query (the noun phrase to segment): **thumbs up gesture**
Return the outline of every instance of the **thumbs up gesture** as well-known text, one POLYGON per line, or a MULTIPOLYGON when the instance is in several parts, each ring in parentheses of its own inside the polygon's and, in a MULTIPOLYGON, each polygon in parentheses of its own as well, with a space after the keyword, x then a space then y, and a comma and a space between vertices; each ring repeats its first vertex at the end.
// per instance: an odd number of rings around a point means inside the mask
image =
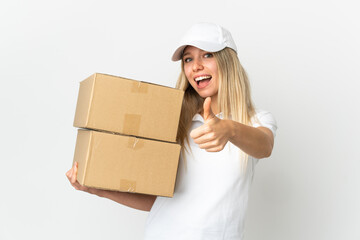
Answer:
POLYGON ((216 152, 221 151, 229 140, 230 133, 229 126, 226 120, 222 120, 215 116, 211 109, 211 98, 207 97, 204 102, 203 108, 204 110, 204 124, 201 126, 191 131, 190 136, 193 138, 194 142, 198 144, 201 149, 204 149, 209 152, 216 152))

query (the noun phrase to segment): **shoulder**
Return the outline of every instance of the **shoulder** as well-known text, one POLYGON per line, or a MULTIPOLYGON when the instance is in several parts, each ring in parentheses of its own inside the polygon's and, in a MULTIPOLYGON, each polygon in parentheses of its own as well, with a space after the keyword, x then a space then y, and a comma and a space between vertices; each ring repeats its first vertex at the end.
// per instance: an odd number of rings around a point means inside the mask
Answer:
POLYGON ((254 127, 265 127, 270 129, 275 137, 276 136, 277 124, 276 120, 272 113, 271 112, 260 109, 256 109, 255 111, 255 115, 253 116, 251 120, 253 128, 254 127))

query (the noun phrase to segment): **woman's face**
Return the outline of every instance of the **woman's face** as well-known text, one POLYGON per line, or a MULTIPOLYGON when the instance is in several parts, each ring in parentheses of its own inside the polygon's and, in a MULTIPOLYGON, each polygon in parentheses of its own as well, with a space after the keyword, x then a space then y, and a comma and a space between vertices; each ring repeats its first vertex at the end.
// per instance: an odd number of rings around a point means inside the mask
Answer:
POLYGON ((195 47, 191 46, 187 46, 184 51, 183 55, 182 60, 184 64, 184 71, 188 81, 191 85, 202 98, 211 97, 217 97, 219 84, 218 77, 218 69, 217 64, 215 58, 211 52, 207 52, 195 47))

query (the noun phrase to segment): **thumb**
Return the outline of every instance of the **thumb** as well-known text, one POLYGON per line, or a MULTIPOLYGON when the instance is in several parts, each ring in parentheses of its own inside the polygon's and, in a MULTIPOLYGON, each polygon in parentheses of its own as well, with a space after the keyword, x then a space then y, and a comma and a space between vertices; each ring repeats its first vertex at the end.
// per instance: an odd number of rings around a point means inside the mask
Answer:
POLYGON ((207 97, 204 102, 203 106, 204 112, 204 120, 206 121, 211 119, 215 117, 215 116, 211 109, 211 97, 207 97))

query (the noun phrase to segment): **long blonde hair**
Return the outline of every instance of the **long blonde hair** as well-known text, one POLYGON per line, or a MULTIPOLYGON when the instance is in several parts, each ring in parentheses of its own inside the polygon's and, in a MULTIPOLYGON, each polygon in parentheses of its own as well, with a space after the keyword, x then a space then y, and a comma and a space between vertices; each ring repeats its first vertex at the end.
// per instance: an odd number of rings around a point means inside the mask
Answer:
MULTIPOLYGON (((218 104, 219 112, 222 112, 224 119, 230 119, 246 125, 251 125, 251 119, 255 114, 255 110, 251 98, 250 84, 246 73, 239 60, 235 51, 229 48, 226 48, 218 52, 213 53, 217 64, 218 70, 219 85, 218 94, 218 104)), ((184 65, 182 60, 181 67, 181 72, 175 87, 185 91, 177 137, 177 141, 182 147, 182 151, 187 150, 186 143, 189 145, 188 132, 191 126, 193 116, 202 111, 204 99, 200 97, 200 96, 189 83, 184 72, 184 65)), ((247 164, 248 155, 242 152, 245 157, 245 167, 247 164)))

